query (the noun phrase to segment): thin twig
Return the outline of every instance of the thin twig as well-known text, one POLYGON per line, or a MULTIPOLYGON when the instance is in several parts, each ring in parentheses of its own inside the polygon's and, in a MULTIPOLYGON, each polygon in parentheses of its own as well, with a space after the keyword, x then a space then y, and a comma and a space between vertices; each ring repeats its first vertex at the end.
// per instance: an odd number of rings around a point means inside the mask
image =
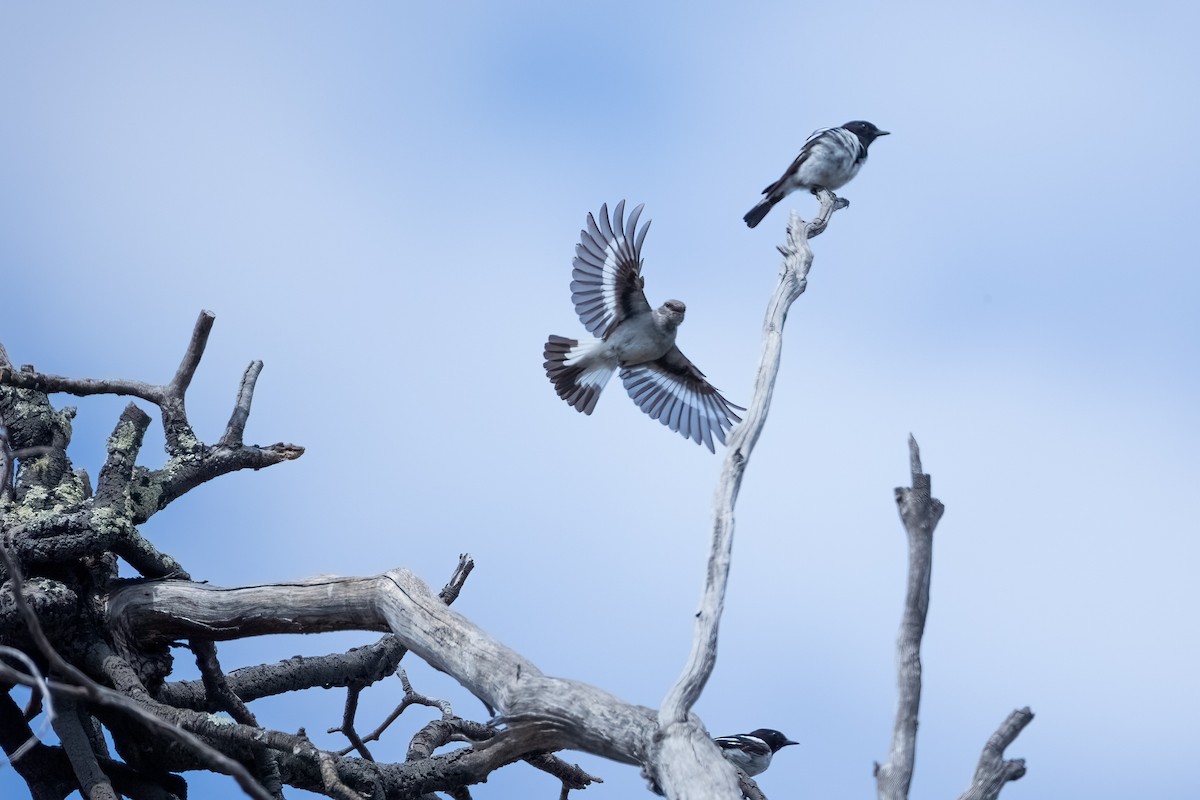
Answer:
MULTIPOLYGON (((489 747, 501 733, 497 727, 455 717, 444 717, 428 724, 414 736, 406 756, 406 761, 410 762, 430 757, 437 749, 452 741, 468 741, 477 749, 489 747)), ((602 779, 591 775, 575 764, 571 764, 548 752, 535 752, 521 758, 535 768, 557 778, 562 782, 565 789, 583 789, 593 783, 603 783, 602 779)))
POLYGON ((24 713, 26 723, 34 718, 31 714, 35 708, 35 698, 45 709, 45 718, 37 731, 22 745, 8 757, 9 762, 14 762, 39 743, 39 739, 48 731, 56 718, 56 713, 49 685, 33 660, 25 653, 15 648, 5 645, 0 645, 0 656, 7 656, 20 661, 25 667, 28 673, 22 673, 0 662, 0 678, 6 682, 19 683, 29 687, 32 691, 28 706, 24 713))
POLYGON ((254 714, 230 688, 226 676, 221 668, 217 654, 215 642, 199 639, 189 640, 188 646, 192 650, 210 702, 216 707, 229 713, 236 722, 258 727, 258 722, 254 714))
POLYGON ((362 683, 353 683, 347 687, 347 695, 343 713, 343 720, 340 728, 330 729, 328 733, 341 732, 349 740, 352 749, 357 751, 363 758, 369 761, 375 761, 373 756, 362 739, 357 732, 354 724, 359 698, 364 687, 362 683))
POLYGON ((452 605, 457 598, 465 582, 474 568, 474 561, 469 554, 464 553, 459 555, 459 562, 450 579, 439 593, 439 597, 447 606, 452 605))
POLYGON ((228 447, 239 447, 243 445, 244 430, 248 420, 250 412, 257 379, 263 368, 263 362, 255 359, 247 368, 243 376, 234 408, 224 433, 217 446, 228 447))
MULTIPOLYGON (((451 706, 447 701, 430 698, 415 691, 410 683, 404 670, 399 668, 397 672, 402 684, 405 694, 397 706, 377 728, 365 737, 360 738, 362 743, 378 741, 382 735, 399 716, 412 705, 420 705, 439 709, 442 713, 443 719, 449 719, 454 716, 451 706)), ((338 751, 338 755, 343 756, 357 748, 353 745, 338 751)), ((338 729, 330 729, 330 734, 338 729)))
MULTIPOLYGON (((188 644, 194 655, 206 689, 206 695, 215 706, 227 712, 238 723, 260 728, 257 718, 229 686, 227 678, 220 665, 215 642, 193 638, 188 644)), ((276 797, 282 799, 282 780, 277 758, 270 749, 262 746, 254 746, 253 750, 256 769, 263 786, 276 797)))
POLYGON ((602 779, 588 773, 577 764, 571 764, 557 756, 547 753, 540 753, 527 756, 523 759, 532 766, 557 778, 562 781, 564 791, 572 789, 582 790, 592 783, 604 783, 602 779))
POLYGON ((216 315, 206 310, 202 310, 198 317, 187 349, 179 367, 171 382, 164 388, 169 395, 181 399, 189 387, 195 372, 202 358, 216 315))
POLYGON ((162 387, 162 397, 159 403, 168 453, 173 458, 187 458, 206 449, 194 433, 186 414, 186 392, 203 355, 215 316, 210 312, 201 310, 187 349, 176 373, 169 384, 162 387))

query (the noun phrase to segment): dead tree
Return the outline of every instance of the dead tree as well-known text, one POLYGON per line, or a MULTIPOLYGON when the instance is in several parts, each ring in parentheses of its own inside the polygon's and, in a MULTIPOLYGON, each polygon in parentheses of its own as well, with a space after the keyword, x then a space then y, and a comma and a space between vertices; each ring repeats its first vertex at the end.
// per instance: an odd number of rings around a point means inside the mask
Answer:
MULTIPOLYGON (((783 328, 790 305, 804 291, 813 256, 808 243, 846 203, 824 191, 819 216, 809 224, 792 215, 779 285, 766 312, 761 363, 746 420, 731 432, 717 493, 710 557, 690 656, 658 710, 632 705, 595 686, 549 675, 450 608, 474 565, 465 555, 439 595, 402 567, 371 577, 324 577, 278 584, 225 589, 194 581, 184 566, 142 535, 137 527, 198 485, 233 471, 266 467, 301 457, 303 448, 290 444, 248 445, 242 440, 262 362, 247 367, 223 436, 213 445, 199 440, 187 418, 185 397, 212 328, 213 314, 201 312, 181 364, 168 384, 67 378, 14 367, 0 345, 0 682, 33 688, 31 706, 22 710, 8 692, 0 696, 0 744, 36 800, 59 799, 78 789, 88 798, 181 798, 187 792, 180 771, 199 769, 231 775, 247 795, 266 800, 283 797, 283 787, 299 787, 336 798, 426 798, 435 792, 469 798, 468 788, 503 766, 522 760, 561 779, 564 793, 600 780, 551 754, 572 748, 641 767, 652 788, 672 798, 726 800, 763 797, 756 784, 725 761, 692 710, 713 669, 733 542, 734 507, 746 466, 766 419, 781 356, 783 328), (74 410, 53 408, 49 394, 132 396, 159 408, 169 461, 153 471, 136 463, 151 418, 134 403, 127 406, 108 441, 107 458, 95 483, 66 456, 74 410), (463 720, 442 703, 419 695, 404 678, 405 699, 381 729, 365 736, 356 731, 355 714, 362 689, 398 671, 407 652, 455 679, 495 713, 490 721, 463 720), (306 736, 263 728, 249 707, 254 700, 288 691, 345 686, 347 703, 339 728, 348 741, 343 752, 320 751, 306 736), (337 631, 380 631, 385 636, 367 648, 223 672, 217 656, 217 642, 265 634, 337 631), (367 747, 405 707, 415 703, 440 707, 443 715, 413 737, 404 763, 378 763, 367 747), (169 645, 186 640, 203 679, 173 682, 169 645), (61 745, 45 745, 29 725, 42 711, 53 720, 61 745), (141 577, 119 579, 117 561, 123 559, 141 577), (108 731, 118 751, 110 754, 102 731, 108 731), (451 741, 468 745, 441 751, 451 741)), ((919 640, 928 598, 929 547, 941 505, 931 498, 913 442, 913 490, 900 490, 901 511, 921 573, 912 578, 901 642, 901 705, 891 759, 877 770, 881 798, 905 798, 911 776, 919 683, 919 640)), ((1020 777, 1024 765, 1003 760, 1002 751, 1031 716, 1026 709, 990 740, 967 798, 994 798, 1005 781, 1020 777)))

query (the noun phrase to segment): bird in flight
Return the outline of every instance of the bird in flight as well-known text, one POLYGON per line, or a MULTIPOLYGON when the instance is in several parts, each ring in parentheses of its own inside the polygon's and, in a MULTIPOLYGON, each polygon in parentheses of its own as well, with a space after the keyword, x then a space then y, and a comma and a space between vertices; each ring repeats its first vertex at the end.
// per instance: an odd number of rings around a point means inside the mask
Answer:
POLYGON ((637 206, 625 222, 623 200, 616 205, 611 223, 606 203, 596 217, 589 213, 573 261, 572 300, 579 318, 589 333, 598 338, 575 340, 551 334, 544 347, 544 368, 558 395, 579 412, 591 414, 605 385, 617 370, 628 394, 644 412, 676 432, 715 452, 713 438, 724 444, 726 432, 741 419, 735 412, 743 409, 726 400, 674 343, 687 308, 680 300, 669 300, 657 309, 652 309, 643 291, 641 250, 650 222, 636 228, 643 206, 637 206))
POLYGON ((850 121, 840 127, 826 128, 815 131, 804 143, 799 154, 781 177, 762 191, 765 197, 744 216, 744 220, 751 229, 757 226, 771 209, 787 195, 798 189, 808 189, 814 193, 823 188, 833 192, 853 179, 867 158, 869 146, 876 138, 890 134, 865 121, 850 121))

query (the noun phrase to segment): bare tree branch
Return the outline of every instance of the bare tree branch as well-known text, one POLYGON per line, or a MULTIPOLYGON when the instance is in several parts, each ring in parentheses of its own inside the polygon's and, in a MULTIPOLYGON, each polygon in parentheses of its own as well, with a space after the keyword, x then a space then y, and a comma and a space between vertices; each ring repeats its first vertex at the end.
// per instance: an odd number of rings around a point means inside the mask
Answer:
POLYGON ((136 505, 132 521, 136 524, 141 524, 179 497, 206 482, 226 474, 247 469, 257 470, 280 463, 297 459, 304 454, 304 447, 283 442, 265 446, 244 445, 236 448, 228 448, 221 446, 205 447, 173 459, 161 469, 152 472, 139 467, 132 488, 140 499, 136 505))
POLYGON ((990 737, 983 750, 970 787, 960 796, 959 800, 995 800, 1006 783, 1017 780, 1024 776, 1026 771, 1024 759, 1004 760, 1004 751, 1033 719, 1034 715, 1028 706, 1011 712, 995 733, 990 737))
POLYGON ((81 789, 82 796, 91 800, 116 800, 116 793, 109 779, 101 769, 98 763, 96 754, 92 749, 92 744, 84 729, 80 716, 81 710, 72 697, 60 698, 61 713, 56 717, 55 729, 67 754, 81 789))
POLYGON ((131 402, 123 411, 113 432, 108 439, 108 456, 99 474, 95 491, 97 502, 109 507, 127 503, 126 490, 132 478, 145 433, 151 422, 150 417, 135 404, 131 402))
MULTIPOLYGON (((944 505, 931 495, 931 476, 923 472, 919 449, 915 440, 910 434, 909 445, 912 486, 896 488, 895 497, 909 543, 909 570, 905 604, 897 644, 898 679, 899 693, 891 748, 887 764, 876 765, 877 794, 880 800, 907 800, 913 774, 920 698, 922 687, 920 649, 928 609, 932 564, 932 543, 934 531, 944 512, 944 505)), ((1003 751, 1033 718, 1032 712, 1025 708, 1013 712, 984 748, 972 785, 959 800, 995 800, 1005 783, 1020 778, 1026 772, 1023 760, 1004 761, 1003 751)))
POLYGON ((231 448, 240 448, 243 444, 244 430, 248 420, 257 379, 263 367, 262 360, 255 360, 247 367, 242 380, 235 406, 225 431, 219 442, 220 446, 231 448))
POLYGON ((0 508, 10 500, 12 495, 12 483, 14 476, 16 457, 8 439, 8 431, 2 416, 0 416, 0 508))
POLYGON ((9 366, 0 366, 0 384, 36 391, 48 394, 61 392, 79 396, 87 396, 99 394, 110 394, 137 397, 157 405, 162 400, 162 387, 148 384, 143 382, 118 379, 102 379, 72 378, 23 370, 15 371, 9 366))
POLYGON ((912 488, 900 487, 895 490, 895 497, 908 540, 909 548, 908 584, 897 646, 898 683, 899 693, 891 747, 887 763, 876 766, 877 795, 882 800, 905 800, 908 796, 915 760, 916 739, 921 688, 921 672, 920 649, 928 608, 932 563, 932 534, 944 511, 943 504, 931 496, 931 477, 922 471, 919 449, 915 440, 910 434, 909 442, 912 488))
POLYGON ((329 729, 327 733, 343 733, 350 743, 350 747, 338 752, 339 755, 344 755, 353 750, 358 752, 360 756, 369 761, 375 760, 363 739, 357 732, 354 724, 359 698, 364 685, 358 683, 354 683, 347 687, 347 695, 344 707, 342 724, 338 727, 329 729))
POLYGON ((170 395, 182 399, 188 388, 201 360, 216 316, 211 311, 203 310, 199 314, 187 350, 175 375, 171 381, 165 388, 170 395))
POLYGON ((226 677, 220 666, 215 643, 205 640, 196 640, 188 643, 195 656, 197 667, 201 673, 207 696, 213 707, 228 712, 235 721, 249 725, 259 725, 254 715, 242 701, 230 688, 226 677))
POLYGON ((38 667, 28 655, 16 648, 0 644, 0 657, 11 658, 20 662, 27 669, 24 674, 0 661, 0 683, 24 685, 32 689, 28 707, 22 714, 23 721, 28 722, 36 716, 35 709, 39 709, 44 705, 46 718, 37 734, 31 731, 24 743, 12 749, 5 749, 10 762, 16 762, 27 752, 39 743, 38 737, 46 732, 57 716, 50 688, 38 667))
POLYGON ((0 744, 8 758, 9 764, 0 764, 0 768, 12 768, 29 786, 33 800, 61 800, 77 789, 70 764, 61 748, 54 748, 41 743, 22 715, 19 707, 8 692, 0 692, 0 744))
MULTIPOLYGON (((80 788, 75 781, 72 767, 62 747, 52 747, 38 742, 22 717, 19 709, 8 694, 0 693, 0 745, 11 757, 14 749, 23 741, 32 740, 33 744, 25 758, 13 759, 12 767, 28 784, 33 800, 61 800, 80 788)), ((187 793, 185 782, 177 776, 160 772, 149 774, 107 757, 100 757, 98 761, 100 768, 111 781, 116 791, 134 798, 149 800, 181 800, 187 793)))
POLYGON ((298 751, 318 763, 323 787, 325 793, 336 800, 362 800, 359 795, 342 781, 338 770, 336 758, 331 754, 315 747, 308 738, 305 730, 301 728, 296 736, 302 741, 298 751))
MULTIPOLYGON (((246 702, 287 692, 317 687, 347 687, 354 683, 372 684, 393 674, 408 650, 396 636, 388 634, 375 643, 352 649, 348 652, 311 657, 294 657, 278 664, 260 665, 236 670, 226 676, 231 690, 246 702)), ((156 694, 160 701, 176 707, 202 709, 208 706, 203 684, 199 681, 183 681, 165 684, 156 694)), ((456 570, 438 595, 447 606, 455 601, 475 565, 469 554, 461 554, 456 570)))
MULTIPOLYGON (((414 691, 403 669, 399 669, 398 674, 405 693, 401 701, 377 728, 356 744, 345 730, 345 722, 342 729, 330 729, 330 733, 339 730, 351 738, 352 747, 343 750, 338 753, 344 755, 352 749, 358 749, 361 754, 365 749, 363 742, 378 741, 382 735, 399 716, 412 705, 421 705, 438 708, 442 713, 444 719, 454 717, 449 702, 431 699, 414 691)), ((413 760, 411 746, 408 760, 413 760)), ((436 747, 431 747, 426 755, 431 754, 436 747)))
MULTIPOLYGON (((255 727, 259 724, 254 714, 230 688, 226 677, 220 665, 215 643, 203 640, 189 641, 189 646, 195 656, 197 666, 201 673, 207 696, 214 706, 227 712, 238 723, 255 727)), ((265 747, 255 747, 254 752, 255 764, 261 784, 276 798, 282 798, 282 785, 277 762, 272 753, 265 747)))
MULTIPOLYGON (((215 317, 201 311, 181 363, 169 384, 76 380, 14 369, 0 347, 0 503, 17 505, 21 515, 0 521, 7 535, 0 548, 15 603, 0 596, 0 634, 25 629, 56 677, 49 690, 72 713, 59 721, 62 748, 48 748, 33 739, 26 754, 27 772, 70 762, 81 787, 99 797, 114 797, 131 775, 143 781, 141 797, 179 796, 168 782, 146 784, 134 770, 111 761, 99 733, 102 721, 131 765, 167 770, 205 769, 230 774, 254 798, 281 798, 284 784, 340 798, 431 798, 434 791, 462 799, 494 770, 521 758, 559 778, 563 795, 598 780, 550 753, 571 747, 641 768, 673 800, 765 800, 758 786, 724 759, 692 710, 713 670, 733 546, 734 510, 749 457, 765 425, 781 361, 783 329, 790 306, 804 291, 813 256, 807 240, 821 232, 844 201, 821 191, 819 216, 808 224, 792 213, 779 283, 766 311, 760 363, 746 420, 731 432, 717 491, 708 571, 687 664, 657 710, 628 704, 596 687, 547 675, 448 607, 472 569, 466 555, 438 599, 414 575, 400 568, 373 578, 324 578, 228 589, 193 583, 182 565, 143 538, 136 527, 183 493, 222 474, 296 459, 304 450, 293 445, 246 446, 243 439, 262 362, 251 362, 242 379, 229 421, 215 446, 200 442, 187 419, 185 396, 203 355, 215 317), (135 465, 150 418, 131 403, 112 434, 94 497, 88 479, 72 469, 66 451, 74 409, 52 410, 46 392, 131 394, 159 405, 170 460, 158 471, 135 465), (405 699, 376 732, 361 738, 354 725, 363 688, 394 672, 408 650, 456 680, 498 715, 488 726, 453 716, 450 705, 417 695, 401 670, 405 699), (305 736, 263 729, 245 703, 256 698, 314 686, 347 686, 341 729, 352 745, 341 754, 320 751, 305 736), (224 675, 214 642, 255 635, 369 629, 388 633, 378 643, 346 653, 247 668, 224 675), (414 702, 441 708, 442 714, 413 737, 405 764, 378 764, 365 745, 414 702), (170 670, 169 646, 188 638, 203 678, 199 681, 162 685, 170 670), (58 637, 58 651, 43 630, 67 631, 84 606, 105 617, 87 637, 58 637), (116 581, 116 557, 124 558, 149 580, 116 581), (37 611, 26 596, 22 569, 37 567, 29 585, 37 611), (435 755, 452 740, 470 745, 435 755), (229 710, 233 723, 204 712, 229 710), (14 476, 14 462, 35 457, 14 476), (245 768, 253 761, 262 784, 245 768)), ((909 586, 898 645, 900 696, 889 762, 877 770, 879 796, 891 800, 906 798, 911 783, 921 685, 919 650, 928 604, 933 531, 942 513, 911 437, 912 488, 897 489, 897 501, 910 543, 909 586)), ((989 741, 965 800, 992 800, 1005 782, 1024 774, 1023 761, 1003 761, 1003 750, 1033 716, 1011 717, 989 741)), ((66 784, 38 774, 35 798, 50 797, 66 784)), ((34 684, 34 676, 0 663, 0 680, 34 684)), ((20 752, 22 744, 5 735, 5 752, 20 752)), ((10 697, 0 716, 21 715, 10 697)))
POLYGON ((768 800, 764 794, 752 777, 740 770, 738 771, 739 781, 739 786, 745 800, 768 800))
POLYGON ((774 386, 780 368, 783 329, 790 306, 805 290, 813 256, 807 240, 823 230, 832 214, 846 203, 824 189, 820 195, 821 207, 817 219, 807 224, 793 211, 787 228, 788 245, 779 249, 784 257, 778 286, 768 305, 763 326, 763 347, 753 395, 743 421, 729 434, 722 472, 716 492, 713 534, 706 581, 695 625, 691 653, 681 676, 665 697, 659 712, 659 721, 664 727, 684 721, 699 696, 715 665, 718 631, 731 559, 734 528, 734 509, 747 463, 766 422, 774 386))
MULTIPOLYGON (((793 211, 789 220, 787 245, 779 248, 784 257, 778 286, 768 305, 763 326, 763 344, 753 395, 743 421, 729 435, 722 472, 716 491, 712 540, 705 585, 697 614, 689 658, 680 677, 667 693, 658 712, 659 725, 665 730, 688 723, 690 710, 698 699, 715 665, 720 621, 731 562, 734 533, 734 509, 746 467, 753 449, 764 427, 781 361, 783 329, 790 306, 805 290, 813 256, 807 240, 823 231, 833 213, 847 204, 827 191, 818 194, 821 204, 817 219, 807 224, 793 211)), ((729 795, 738 791, 735 770, 722 770, 719 793, 729 795)), ((678 791, 670 774, 659 774, 658 782, 669 796, 678 791)), ((697 736, 697 747, 717 749, 711 742, 702 743, 697 736)))
MULTIPOLYGON (((13 369, 7 358, 0 362, 0 385, 45 393, 64 392, 80 396, 99 394, 133 395, 160 407, 169 460, 161 470, 151 471, 139 467, 133 470, 129 499, 134 504, 133 525, 144 522, 175 499, 203 483, 230 472, 247 469, 258 469, 300 457, 305 450, 297 445, 282 443, 264 446, 242 444, 242 438, 261 362, 253 362, 243 377, 230 422, 217 446, 206 446, 197 438, 187 418, 185 396, 203 354, 215 317, 211 312, 201 310, 181 363, 170 383, 156 386, 137 381, 76 379, 38 373, 31 368, 13 369)), ((0 444, 0 477, 10 472, 12 460, 0 444)), ((121 440, 110 441, 110 456, 123 450, 137 454, 121 440)), ((145 430, 145 425, 128 410, 122 419, 145 430)))
POLYGON ((122 711, 146 726, 158 735, 164 735, 192 749, 209 768, 233 776, 246 793, 258 800, 273 800, 270 794, 257 784, 241 764, 209 746, 192 734, 159 718, 124 695, 99 685, 76 667, 63 659, 49 642, 34 611, 25 601, 22 587, 23 579, 21 571, 11 556, 5 542, 0 544, 0 555, 8 572, 14 600, 38 649, 58 675, 68 680, 78 692, 90 702, 122 711))
MULTIPOLYGON (((687 797, 732 799, 740 796, 732 766, 725 761, 699 724, 662 736, 649 709, 630 705, 593 686, 543 675, 532 663, 495 640, 445 605, 408 571, 399 568, 375 578, 322 578, 285 584, 228 589, 177 581, 147 581, 112 591, 109 604, 109 626, 124 647, 196 637, 223 639, 266 633, 390 628, 414 653, 439 671, 445 672, 500 713, 510 729, 479 747, 492 764, 500 757, 492 750, 503 743, 509 761, 527 754, 569 748, 580 749, 626 763, 651 764, 651 752, 676 777, 677 785, 695 789, 687 797), (729 772, 731 791, 724 791, 713 775, 729 772)), ((453 772, 444 772, 441 786, 453 785, 453 772)))
POLYGON ((469 554, 464 553, 459 555, 459 561, 454 573, 439 593, 439 597, 447 606, 452 605, 459 595, 464 584, 474 568, 474 562, 469 554))
POLYGON ((591 775, 576 764, 570 764, 562 759, 547 753, 528 755, 523 759, 530 765, 559 779, 563 784, 564 791, 572 789, 581 790, 593 783, 603 783, 603 779, 591 775))

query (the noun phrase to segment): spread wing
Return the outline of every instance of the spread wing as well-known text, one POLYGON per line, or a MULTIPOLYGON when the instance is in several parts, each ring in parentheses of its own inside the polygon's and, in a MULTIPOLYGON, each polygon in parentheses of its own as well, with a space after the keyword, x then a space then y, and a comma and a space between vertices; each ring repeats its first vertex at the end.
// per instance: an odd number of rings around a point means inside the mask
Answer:
POLYGON ((705 378, 702 372, 674 345, 665 355, 654 361, 623 368, 620 377, 629 395, 644 412, 668 427, 714 452, 713 437, 725 444, 725 432, 741 419, 735 410, 745 410, 726 400, 705 378))
POLYGON ((643 292, 644 281, 640 273, 642 265, 640 251, 649 226, 649 221, 638 230, 636 225, 644 205, 637 205, 627 223, 623 221, 624 203, 623 199, 614 207, 614 224, 610 224, 607 205, 602 205, 598 222, 589 212, 586 229, 582 229, 573 264, 572 299, 579 317, 590 334, 604 339, 619 322, 628 317, 652 311, 643 292))

